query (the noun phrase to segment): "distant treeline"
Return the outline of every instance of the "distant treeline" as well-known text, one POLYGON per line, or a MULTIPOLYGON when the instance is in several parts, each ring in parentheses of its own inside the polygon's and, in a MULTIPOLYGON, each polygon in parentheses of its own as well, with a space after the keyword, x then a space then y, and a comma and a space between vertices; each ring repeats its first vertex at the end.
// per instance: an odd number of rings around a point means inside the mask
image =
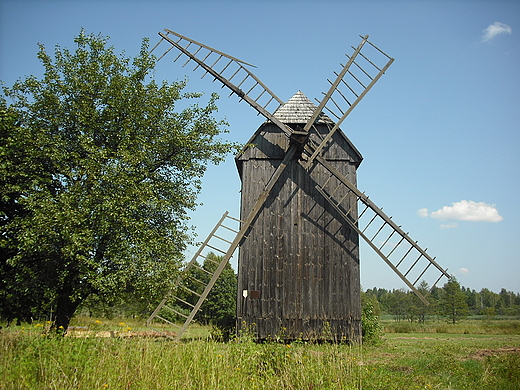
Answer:
MULTIPOLYGON (((498 294, 484 287, 478 292, 460 285, 456 279, 452 278, 444 286, 431 289, 424 281, 418 288, 430 303, 427 307, 412 291, 405 289, 394 289, 390 290, 375 287, 362 292, 363 307, 371 306, 375 315, 391 315, 397 321, 423 322, 428 319, 445 318, 451 322, 455 322, 469 316, 484 316, 490 319, 499 316, 520 316, 520 294, 502 288, 498 294)), ((234 316, 237 284, 236 280, 237 276, 231 267, 227 267, 223 275, 210 294, 203 308, 196 318, 200 322, 205 324, 234 316)), ((156 305, 156 302, 150 302, 146 305, 134 300, 129 300, 123 304, 108 306, 94 299, 86 301, 77 314, 88 315, 98 317, 136 317, 147 318, 156 305)), ((195 276, 200 280, 207 276, 201 273, 195 276)), ((212 253, 207 256, 218 260, 218 256, 212 253)), ((206 269, 212 265, 206 262, 202 267, 206 269)), ((197 290, 197 285, 189 285, 192 289, 197 290)))
POLYGON ((413 292, 403 289, 396 289, 390 290, 375 287, 367 290, 363 293, 363 301, 372 303, 377 314, 393 315, 396 321, 406 320, 423 322, 427 317, 440 316, 459 319, 464 317, 481 315, 490 318, 497 316, 520 316, 520 294, 502 288, 498 294, 483 287, 480 292, 460 285, 455 279, 452 283, 448 283, 443 287, 435 287, 429 292, 429 288, 425 285, 419 288, 430 302, 430 306, 423 305, 413 292))

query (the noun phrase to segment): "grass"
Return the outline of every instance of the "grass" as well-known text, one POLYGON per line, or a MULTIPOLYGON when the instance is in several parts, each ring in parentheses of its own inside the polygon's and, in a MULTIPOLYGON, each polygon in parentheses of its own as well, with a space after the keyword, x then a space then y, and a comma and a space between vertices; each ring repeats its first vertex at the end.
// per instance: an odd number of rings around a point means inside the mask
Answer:
POLYGON ((454 325, 441 320, 428 322, 424 324, 420 324, 416 322, 412 323, 408 321, 403 321, 397 322, 389 320, 382 321, 385 333, 442 333, 455 334, 459 333, 468 334, 520 334, 520 320, 486 320, 474 320, 464 320, 454 325))
MULTIPOLYGON (((464 327, 480 325, 465 322, 448 329, 454 333, 423 332, 405 333, 387 333, 383 344, 375 346, 354 346, 330 344, 276 343, 256 344, 247 337, 225 344, 207 340, 208 328, 195 327, 189 340, 178 344, 162 338, 121 337, 101 338, 50 337, 41 332, 44 324, 2 330, 0 337, 0 389, 277 389, 475 389, 479 388, 502 389, 517 389, 520 382, 520 335, 510 330, 517 325, 490 324, 472 334, 464 333, 464 327), (496 334, 490 334, 488 329, 494 329, 496 334)), ((72 325, 105 331, 126 332, 129 327, 133 330, 146 330, 140 322, 128 320, 76 319, 72 325)))

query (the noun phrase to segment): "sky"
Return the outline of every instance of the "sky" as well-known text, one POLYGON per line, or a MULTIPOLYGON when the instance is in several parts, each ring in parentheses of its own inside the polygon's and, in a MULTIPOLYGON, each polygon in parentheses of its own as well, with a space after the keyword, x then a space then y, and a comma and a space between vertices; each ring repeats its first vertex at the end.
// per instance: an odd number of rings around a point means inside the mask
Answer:
MULTIPOLYGON (((254 65, 254 74, 285 102, 300 89, 313 101, 329 88, 328 82, 360 40, 359 35, 370 35, 370 41, 396 60, 340 127, 365 158, 357 171, 358 186, 399 225, 463 285, 478 291, 485 287, 497 292, 502 288, 520 293, 520 196, 520 1, 291 1, 287 0, 267 1, 172 1, 0 0, 0 78, 7 86, 28 75, 42 76, 42 67, 36 57, 39 41, 51 52, 56 44, 73 49, 73 39, 81 30, 110 37, 109 44, 131 56, 137 55, 143 37, 149 37, 152 45, 159 41, 158 32, 168 28, 254 65)), ((158 63, 155 79, 173 81, 189 77, 187 91, 221 94, 218 116, 229 121, 227 140, 245 143, 264 121, 253 109, 224 90, 190 66, 182 67, 184 61, 172 62, 176 55, 171 52, 158 63)), ((232 155, 225 162, 208 168, 199 200, 202 204, 190 216, 198 241, 204 240, 225 210, 238 218, 240 201, 240 181, 232 155)), ((366 246, 361 246, 361 282, 363 288, 400 288, 405 286, 383 261, 366 246)), ((190 247, 185 255, 192 257, 196 247, 190 247)), ((236 255, 231 264, 236 268, 236 255)))

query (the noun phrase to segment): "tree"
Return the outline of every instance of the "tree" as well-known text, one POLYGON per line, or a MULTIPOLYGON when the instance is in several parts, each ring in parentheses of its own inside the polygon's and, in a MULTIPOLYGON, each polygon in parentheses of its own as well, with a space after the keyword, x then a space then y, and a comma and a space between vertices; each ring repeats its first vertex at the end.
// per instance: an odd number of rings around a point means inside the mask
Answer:
MULTIPOLYGON (((41 291, 36 288, 32 289, 26 289, 19 282, 20 276, 14 267, 7 260, 16 254, 15 248, 9 244, 14 238, 13 232, 8 232, 7 225, 16 217, 22 217, 25 212, 16 199, 19 194, 17 187, 24 182, 22 177, 9 177, 4 174, 3 165, 6 161, 16 167, 25 165, 26 161, 18 158, 15 151, 6 147, 10 142, 10 138, 12 134, 21 130, 17 125, 18 117, 16 110, 7 107, 4 99, 0 97, 0 153, 2 163, 0 181, 0 228, 2 233, 0 239, 0 318, 5 319, 8 324, 16 318, 20 321, 30 321, 34 317, 41 315, 44 308, 35 308, 35 303, 41 300, 41 291)), ((32 272, 45 272, 45 270, 36 270, 32 272)))
POLYGON ((369 289, 368 288, 366 292, 361 291, 361 302, 363 307, 366 304, 370 304, 372 312, 378 317, 381 315, 381 305, 377 297, 377 290, 375 287, 373 290, 369 289))
POLYGON ((394 315, 396 321, 400 321, 406 317, 406 313, 408 308, 408 296, 404 289, 400 289, 398 290, 394 290, 385 294, 381 297, 381 301, 386 310, 390 313, 394 315))
POLYGON ((453 324, 468 315, 468 305, 466 301, 466 297, 455 277, 451 277, 447 283, 443 287, 443 291, 440 304, 441 310, 441 314, 445 315, 453 324))
POLYGON ((371 299, 367 299, 362 306, 362 315, 361 319, 362 323, 362 340, 363 344, 378 344, 382 342, 382 338, 384 335, 383 328, 379 321, 379 316, 376 312, 373 301, 371 299))
POLYGON ((468 309, 470 313, 475 315, 479 314, 481 308, 479 307, 480 305, 480 298, 478 293, 474 290, 467 288, 466 290, 465 288, 466 301, 468 305, 468 309))
POLYGON ((147 40, 143 40, 140 52, 134 59, 115 54, 113 47, 107 46, 108 38, 82 32, 74 39, 77 47, 74 52, 56 46, 53 58, 41 44, 38 56, 45 69, 41 80, 31 75, 2 90, 11 103, 2 117, 0 180, 2 257, 0 267, 3 293, 10 298, 10 306, 1 301, 1 315, 26 319, 52 309, 55 314, 54 326, 66 328, 78 305, 92 294, 110 301, 124 293, 137 299, 164 294, 182 258, 182 252, 190 240, 187 211, 194 208, 207 162, 217 163, 238 146, 219 139, 227 124, 214 118, 217 95, 212 95, 204 106, 193 103, 178 113, 175 104, 184 99, 198 99, 202 95, 183 92, 186 81, 156 83, 153 77, 155 60, 149 53, 147 40))
MULTIPOLYGON (((236 316, 237 276, 234 271, 229 262, 228 262, 216 282, 202 306, 198 318, 201 322, 209 323, 218 329, 225 341, 229 339, 235 330, 236 324, 236 316)), ((222 256, 217 256, 211 251, 204 260, 203 268, 213 273, 222 259, 222 256)), ((207 273, 204 278, 206 282, 209 282, 210 277, 207 273)))
POLYGON ((480 294, 482 306, 484 308, 496 308, 496 306, 498 302, 498 295, 487 288, 482 288, 480 294))
POLYGON ((426 320, 426 316, 432 313, 435 303, 434 297, 430 296, 430 289, 428 283, 425 281, 423 279, 417 287, 417 288, 422 295, 427 299, 430 304, 429 306, 426 305, 418 298, 416 294, 412 292, 408 292, 410 297, 409 318, 413 323, 413 318, 417 318, 417 321, 424 324, 426 320))

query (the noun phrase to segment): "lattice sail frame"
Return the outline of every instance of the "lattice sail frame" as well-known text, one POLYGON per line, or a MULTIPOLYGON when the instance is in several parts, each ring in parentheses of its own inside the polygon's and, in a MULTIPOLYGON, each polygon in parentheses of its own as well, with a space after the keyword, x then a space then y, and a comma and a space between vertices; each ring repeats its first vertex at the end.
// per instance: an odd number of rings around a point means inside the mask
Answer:
POLYGON ((341 125, 346 118, 392 64, 394 60, 370 42, 368 40, 368 35, 364 36, 360 36, 362 40, 357 48, 350 46, 355 51, 350 56, 346 54, 348 60, 345 65, 341 64, 342 68, 340 72, 334 72, 337 78, 333 81, 326 79, 331 86, 327 93, 323 92, 324 97, 319 103, 313 115, 305 126, 304 131, 308 132, 322 111, 324 111, 337 120, 328 133, 322 140, 320 144, 315 147, 309 159, 304 165, 305 169, 309 167, 322 150, 332 138, 333 135, 341 125), (362 50, 368 48, 371 52, 371 56, 377 56, 377 61, 369 60, 362 50))
POLYGON ((165 33, 160 32, 161 40, 152 50, 152 52, 158 47, 161 42, 166 41, 171 45, 158 59, 162 58, 174 47, 180 51, 179 55, 174 59, 175 63, 183 54, 189 59, 181 66, 185 67, 190 61, 196 62, 195 71, 200 67, 206 71, 200 78, 204 78, 209 72, 214 79, 219 81, 231 90, 230 96, 235 94, 244 100, 265 117, 275 123, 289 138, 293 134, 293 130, 275 118, 271 113, 276 111, 284 102, 279 98, 247 68, 255 66, 222 52, 165 28, 165 33))
POLYGON ((241 241, 242 237, 237 226, 241 221, 233 217, 226 211, 196 252, 190 262, 186 264, 175 282, 174 286, 159 304, 147 320, 145 325, 178 342, 189 326, 194 320, 196 314, 204 302, 241 241), (207 260, 216 266, 214 271, 210 271, 204 268, 199 264, 198 260, 207 260), (174 335, 154 325, 158 322, 167 325, 175 329, 174 335), (206 249, 216 252, 217 256, 221 257, 219 262, 210 259, 204 251, 206 249), (207 275, 208 281, 201 280, 193 276, 193 271, 198 271, 207 275), (184 323, 181 327, 169 318, 171 316, 183 319, 184 323), (191 285, 195 285, 200 292, 194 290, 191 285))

